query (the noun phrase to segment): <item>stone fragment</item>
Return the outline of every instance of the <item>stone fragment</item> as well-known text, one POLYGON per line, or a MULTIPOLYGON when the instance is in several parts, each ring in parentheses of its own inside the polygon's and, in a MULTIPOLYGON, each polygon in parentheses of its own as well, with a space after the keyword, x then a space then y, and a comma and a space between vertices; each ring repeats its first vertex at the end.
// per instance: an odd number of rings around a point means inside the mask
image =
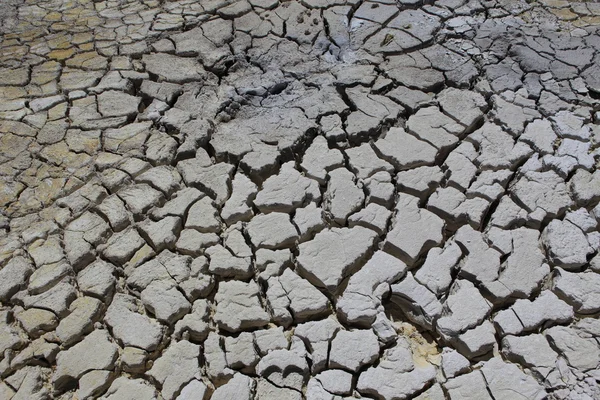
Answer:
POLYGON ((228 248, 235 256, 240 257, 251 257, 253 254, 252 250, 246 240, 246 238, 243 233, 243 225, 240 221, 234 225, 230 227, 225 231, 224 235, 224 246, 228 248))
POLYGON ((12 400, 25 400, 23 399, 42 400, 51 396, 50 390, 46 387, 47 377, 49 373, 49 369, 36 366, 25 366, 10 377, 7 377, 5 381, 13 387, 16 391, 11 399, 12 400))
POLYGON ((66 278, 44 292, 36 295, 28 295, 23 298, 23 304, 25 308, 29 308, 33 307, 47 309, 53 312, 60 317, 65 317, 68 313, 68 309, 72 301, 77 297, 77 293, 74 287, 68 283, 68 278, 66 278))
POLYGON ((512 239, 512 251, 504 263, 497 279, 484 285, 494 298, 496 302, 502 302, 509 298, 528 298, 541 284, 544 279, 550 271, 549 265, 544 262, 544 257, 539 244, 539 233, 537 230, 525 228, 519 228, 514 230, 508 231, 512 239))
MULTIPOLYGON (((162 165, 150 169, 142 173, 135 178, 135 182, 146 183, 163 192, 166 196, 170 196, 180 188, 182 179, 177 170, 169 166, 162 165)), ((167 150, 161 149, 157 150, 162 154, 167 150)), ((148 159, 151 156, 147 155, 148 159)))
POLYGON ((77 391, 77 396, 81 399, 87 399, 97 397, 109 387, 113 378, 113 372, 111 371, 93 370, 82 376, 79 381, 79 387, 77 391))
POLYGON ((379 204, 389 208, 391 208, 395 194, 394 184, 392 184, 392 179, 389 173, 381 171, 366 179, 363 182, 365 186, 367 195, 366 202, 379 204))
POLYGON ((201 233, 194 229, 186 229, 182 230, 176 243, 174 244, 177 251, 183 254, 191 256, 197 256, 203 253, 205 249, 218 244, 220 240, 219 236, 215 233, 201 233))
POLYGON ((105 241, 110 235, 110 229, 107 223, 100 216, 88 211, 67 225, 63 238, 66 255, 69 262, 76 270, 86 266, 94 259, 95 252, 93 247, 105 241))
POLYGON ((144 350, 134 347, 124 347, 122 352, 120 361, 124 371, 129 372, 135 373, 144 371, 146 368, 146 361, 148 357, 148 353, 144 350))
POLYGON ((212 133, 212 127, 208 121, 202 118, 197 119, 193 119, 184 123, 179 129, 180 133, 185 137, 182 144, 177 148, 176 158, 179 159, 189 158, 194 156, 198 148, 206 145, 212 133))
POLYGON ((569 187, 574 199, 579 205, 584 206, 596 204, 600 199, 600 191, 598 188, 600 185, 600 172, 596 171, 592 173, 583 169, 578 169, 572 177, 569 183, 569 187))
POLYGON ((490 400, 494 399, 489 394, 485 379, 480 370, 476 370, 469 373, 450 379, 443 384, 451 399, 458 398, 468 400, 490 400))
POLYGON ((62 261, 54 264, 46 264, 37 269, 31 276, 29 280, 28 291, 31 294, 38 294, 44 292, 50 288, 71 272, 70 266, 66 262, 62 261))
POLYGON ((233 376, 234 371, 229 368, 227 363, 223 340, 216 332, 210 331, 204 343, 204 352, 203 356, 205 361, 207 375, 211 378, 211 380, 219 383, 223 383, 233 376))
MULTIPOLYGON (((58 262, 64 258, 64 253, 60 245, 59 237, 55 236, 50 236, 45 241, 40 239, 31 244, 28 249, 29 255, 33 258, 34 262, 38 268, 48 264, 62 265, 63 264, 58 262)), ((30 279, 30 285, 31 283, 31 279, 34 279, 37 274, 37 270, 30 279)))
POLYGON ((535 150, 541 154, 552 154, 554 151, 554 144, 557 138, 556 134, 554 132, 550 121, 545 119, 538 119, 540 120, 535 120, 527 125, 523 134, 518 139, 527 143, 535 150))
POLYGON ((299 234, 299 241, 302 242, 312 238, 312 235, 319 232, 324 229, 326 225, 323 219, 323 210, 314 203, 310 203, 305 207, 296 209, 293 219, 293 222, 297 229, 299 234))
POLYGON ((453 345, 461 354, 470 359, 472 359, 490 353, 497 345, 495 334, 495 330, 493 324, 487 320, 485 320, 478 326, 468 330, 456 338, 451 341, 453 345))
MULTIPOLYGON (((12 324, 12 311, 2 311, 0 314, 0 328, 2 333, 0 336, 0 350, 2 353, 4 360, 5 354, 9 356, 9 352, 20 349, 26 346, 27 342, 24 337, 24 331, 17 326, 12 324)), ((3 364, 7 364, 10 360, 7 358, 3 364)), ((3 368, 7 369, 8 365, 4 365, 3 368)))
POLYGON ((554 171, 540 172, 530 171, 525 173, 515 183, 511 190, 515 200, 525 208, 530 214, 530 218, 537 213, 542 217, 535 220, 541 220, 545 218, 555 218, 561 214, 572 202, 566 185, 563 180, 554 171))
POLYGON ((483 118, 483 113, 487 111, 488 105, 484 97, 480 94, 474 91, 462 90, 454 88, 447 88, 438 95, 438 99, 441 109, 447 114, 451 116, 469 131, 483 118))
POLYGON ((465 127, 458 123, 454 120, 441 112, 437 107, 425 107, 420 109, 408 118, 406 127, 407 131, 418 138, 434 146, 439 150, 444 151, 448 150, 456 144, 465 127))
POLYGON ((322 117, 320 121, 322 131, 323 131, 327 140, 340 141, 345 139, 346 133, 343 129, 343 125, 340 116, 336 114, 328 115, 322 117))
POLYGON ((464 260, 460 268, 459 274, 464 278, 482 282, 491 282, 498 278, 501 267, 501 261, 502 253, 495 248, 490 246, 486 237, 480 232, 467 225, 458 229, 455 235, 455 241, 465 249, 467 254, 464 256, 464 260))
POLYGON ((278 387, 272 384, 266 379, 259 379, 256 386, 255 399, 258 400, 266 400, 275 398, 282 400, 302 400, 302 395, 298 392, 291 389, 278 387))
POLYGON ((473 164, 471 159, 460 152, 458 148, 451 152, 444 162, 444 166, 449 170, 450 176, 448 180, 448 184, 462 191, 466 191, 474 180, 477 172, 477 167, 473 164))
POLYGON ((183 295, 172 281, 154 281, 143 290, 140 297, 145 307, 149 311, 161 322, 171 325, 186 314, 191 309, 191 305, 187 299, 183 295))
POLYGON ((126 125, 120 128, 113 128, 104 130, 102 138, 104 145, 104 149, 119 154, 131 154, 139 156, 142 156, 141 149, 146 140, 150 134, 150 128, 151 124, 148 122, 139 122, 126 125))
POLYGON ((491 99, 493 106, 491 114, 497 123, 504 127, 508 132, 514 136, 520 135, 523 131, 525 125, 534 120, 542 116, 536 109, 536 103, 523 97, 518 93, 515 95, 508 93, 503 97, 494 94, 491 99))
POLYGON ((162 207, 153 209, 151 212, 151 216, 156 219, 161 219, 167 216, 178 216, 183 218, 190 207, 194 203, 203 196, 202 192, 194 188, 187 188, 187 187, 173 194, 170 200, 165 203, 162 207))
POLYGON ((189 209, 187 213, 187 218, 185 224, 185 228, 192 228, 204 233, 213 232, 218 232, 221 228, 217 210, 211 198, 207 197, 203 197, 194 203, 189 209))
POLYGON ((282 327, 275 328, 254 331, 254 336, 255 344, 261 357, 269 352, 273 350, 282 349, 288 349, 289 345, 288 340, 285 335, 282 327))
POLYGON ((479 168, 496 170, 501 169, 509 169, 514 170, 518 164, 532 153, 531 149, 525 142, 518 142, 515 144, 513 137, 497 125, 490 123, 485 123, 482 127, 468 136, 467 140, 474 143, 479 149, 479 155, 475 158, 475 163, 479 168))
POLYGON ((544 333, 552 347, 565 357, 570 365, 583 371, 597 368, 600 357, 600 350, 597 344, 594 340, 583 337, 575 330, 567 327, 557 326, 546 330, 544 333))
POLYGON ((105 117, 131 116, 135 115, 138 111, 139 104, 141 103, 141 98, 129 95, 129 94, 117 91, 110 90, 103 92, 97 96, 98 106, 98 111, 105 117))
POLYGON ((173 253, 168 250, 163 250, 158 256, 140 264, 139 266, 128 266, 128 270, 126 282, 132 287, 141 291, 153 282, 162 280, 173 281, 176 283, 180 283, 186 280, 190 277, 190 265, 192 260, 190 256, 185 256, 173 253))
POLYGON ((316 122, 308 118, 302 109, 298 107, 279 108, 276 101, 275 106, 242 106, 236 113, 236 117, 226 123, 220 124, 212 135, 211 144, 215 150, 216 156, 237 159, 242 158, 242 166, 251 176, 262 177, 261 181, 273 172, 267 172, 278 165, 278 160, 282 151, 292 151, 294 147, 299 144, 309 131, 317 127, 316 122), (253 155, 254 161, 246 158, 253 155))
POLYGON ((158 252, 159 252, 166 248, 172 248, 175 243, 182 228, 181 219, 178 217, 169 216, 157 221, 147 220, 139 224, 139 227, 142 233, 151 246, 158 252))
POLYGON ((330 393, 340 395, 350 395, 352 392, 352 374, 342 370, 327 370, 322 372, 315 376, 315 379, 319 381, 324 390, 330 393))
POLYGON ((503 338, 502 343, 502 352, 511 362, 519 363, 525 367, 532 368, 554 368, 557 360, 557 354, 550 346, 544 335, 540 334, 533 334, 526 336, 515 336, 509 335, 503 338))

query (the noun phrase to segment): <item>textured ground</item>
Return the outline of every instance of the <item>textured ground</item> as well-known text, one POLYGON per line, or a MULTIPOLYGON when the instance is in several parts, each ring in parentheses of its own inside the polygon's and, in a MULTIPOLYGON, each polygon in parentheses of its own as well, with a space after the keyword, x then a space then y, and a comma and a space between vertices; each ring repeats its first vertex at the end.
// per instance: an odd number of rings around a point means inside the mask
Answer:
POLYGON ((559 1, 371 0, 43 1, 10 0, 0 2, 0 400, 91 399, 122 400, 471 399, 600 399, 600 232, 600 32, 600 3, 559 1))

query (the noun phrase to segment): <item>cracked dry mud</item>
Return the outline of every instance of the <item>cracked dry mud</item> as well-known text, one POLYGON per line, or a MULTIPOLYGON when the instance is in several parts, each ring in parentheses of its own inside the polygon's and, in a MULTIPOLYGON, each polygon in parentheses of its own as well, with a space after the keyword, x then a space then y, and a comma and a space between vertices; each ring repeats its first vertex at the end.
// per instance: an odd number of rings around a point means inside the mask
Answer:
POLYGON ((475 400, 600 399, 600 204, 600 2, 481 0, 238 0, 174 1, 6 0, 0 4, 0 400, 90 399, 129 400, 471 399, 475 400))

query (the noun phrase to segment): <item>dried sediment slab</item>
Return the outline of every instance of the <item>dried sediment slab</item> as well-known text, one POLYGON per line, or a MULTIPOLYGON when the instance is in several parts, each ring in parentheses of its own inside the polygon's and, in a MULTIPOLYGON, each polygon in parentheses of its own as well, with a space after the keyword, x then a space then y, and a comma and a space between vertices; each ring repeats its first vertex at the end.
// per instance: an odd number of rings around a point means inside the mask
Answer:
POLYGON ((126 1, 29 2, 13 0, 0 7, 0 399, 30 399, 296 400, 366 398, 397 399, 599 399, 600 312, 600 114, 599 110, 600 10, 596 3, 524 2, 306 0, 299 2, 264 0, 145 2, 126 1))

